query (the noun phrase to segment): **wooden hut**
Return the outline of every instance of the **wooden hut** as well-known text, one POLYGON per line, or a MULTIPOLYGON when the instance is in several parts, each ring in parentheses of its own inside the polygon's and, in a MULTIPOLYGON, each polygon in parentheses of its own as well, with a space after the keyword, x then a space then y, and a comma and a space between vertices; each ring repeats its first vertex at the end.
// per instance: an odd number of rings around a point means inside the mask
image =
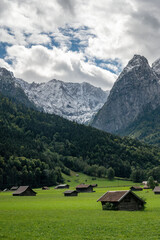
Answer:
POLYGON ((18 188, 18 186, 14 186, 9 190, 14 191, 16 191, 18 188))
POLYGON ((93 192, 93 186, 91 185, 81 184, 76 187, 77 192, 93 192))
POLYGON ((13 196, 36 196, 37 193, 34 191, 28 186, 20 186, 15 192, 14 190, 13 196))
POLYGON ((144 189, 138 186, 133 186, 129 189, 131 189, 131 191, 142 191, 144 189))
POLYGON ((144 206, 145 202, 134 193, 130 190, 128 191, 109 191, 105 193, 102 197, 97 200, 97 203, 99 200, 102 204, 102 209, 105 210, 127 210, 129 211, 140 210, 144 209, 144 206))
POLYGON ((59 185, 58 185, 54 188, 57 189, 69 189, 69 185, 67 184, 61 184, 59 185))
POLYGON ((79 193, 75 190, 68 190, 64 192, 64 196, 77 196, 78 194, 79 193))
POLYGON ((142 183, 143 185, 147 185, 147 181, 143 181, 142 183))
POLYGON ((151 189, 148 185, 144 185, 143 189, 151 189))
POLYGON ((6 188, 2 191, 5 192, 10 191, 8 190, 10 189, 6 188))
POLYGON ((98 184, 91 184, 91 185, 93 188, 98 186, 98 184))
POLYGON ((50 188, 46 186, 44 186, 43 185, 42 190, 49 190, 50 188))
POLYGON ((160 187, 158 186, 156 186, 153 191, 154 191, 155 194, 160 194, 160 187))

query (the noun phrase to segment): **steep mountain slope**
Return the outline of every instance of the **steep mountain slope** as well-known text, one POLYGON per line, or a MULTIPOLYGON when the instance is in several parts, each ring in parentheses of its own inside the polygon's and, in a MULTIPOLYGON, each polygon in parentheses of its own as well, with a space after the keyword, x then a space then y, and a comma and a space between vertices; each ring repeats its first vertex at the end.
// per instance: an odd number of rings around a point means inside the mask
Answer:
POLYGON ((135 121, 130 124, 127 128, 119 132, 119 135, 124 136, 130 136, 130 137, 138 139, 149 144, 153 144, 159 146, 160 146, 160 106, 158 107, 154 110, 151 109, 149 105, 148 105, 146 109, 144 110, 142 114, 139 115, 135 121))
POLYGON ((6 185, 23 184, 29 184, 36 186, 43 184, 54 184, 62 181, 60 170, 68 174, 70 169, 83 172, 95 176, 100 175, 103 170, 112 167, 115 171, 116 176, 123 177, 129 177, 133 168, 142 169, 147 171, 154 167, 159 165, 159 149, 148 146, 129 138, 121 138, 98 130, 94 128, 85 126, 62 118, 56 115, 52 115, 26 108, 24 105, 14 104, 8 99, 0 95, 0 127, 1 131, 0 138, 0 184, 6 185))
POLYGON ((19 83, 23 89, 30 100, 34 102, 36 106, 43 108, 44 111, 48 113, 53 113, 68 119, 74 121, 81 123, 88 123, 103 105, 106 101, 109 93, 104 91, 89 84, 85 82, 81 84, 77 83, 68 83, 57 80, 52 80, 46 83, 37 84, 35 83, 29 84, 20 79, 17 79, 17 83, 19 83))
POLYGON ((34 104, 28 98, 24 92, 24 91, 19 84, 17 84, 13 75, 14 74, 4 68, 0 68, 0 91, 2 94, 11 98, 14 98, 15 101, 20 102, 24 104, 28 107, 36 108, 34 104))
POLYGON ((158 74, 154 70, 156 65, 151 68, 148 63, 147 59, 142 56, 138 55, 134 55, 133 59, 131 59, 118 78, 113 87, 111 91, 107 101, 102 108, 95 117, 93 121, 92 126, 105 131, 113 133, 123 132, 126 128, 138 118, 139 114, 142 115, 144 110, 149 106, 150 110, 156 109, 160 104, 160 87, 158 74))

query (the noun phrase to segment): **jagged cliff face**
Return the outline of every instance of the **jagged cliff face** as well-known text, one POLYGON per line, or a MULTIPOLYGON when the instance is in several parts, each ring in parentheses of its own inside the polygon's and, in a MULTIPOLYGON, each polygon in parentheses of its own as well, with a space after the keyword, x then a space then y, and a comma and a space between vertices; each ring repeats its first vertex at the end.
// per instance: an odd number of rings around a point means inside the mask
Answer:
POLYGON ((22 103, 28 107, 36 108, 34 104, 30 101, 24 92, 24 91, 21 87, 15 80, 16 80, 12 72, 11 72, 4 68, 0 68, 0 93, 1 93, 5 96, 12 98, 14 98, 14 100, 19 102, 22 103))
POLYGON ((160 103, 160 89, 158 71, 158 63, 154 64, 152 68, 149 65, 147 59, 139 55, 135 55, 130 61, 118 78, 113 87, 111 91, 107 101, 102 108, 98 113, 94 119, 92 125, 97 128, 108 132, 115 133, 124 129, 137 118, 138 115, 149 105, 154 110, 160 103))
POLYGON ((45 112, 49 113, 53 113, 68 119, 72 121, 77 121, 75 122, 87 124, 104 104, 106 102, 109 92, 106 92, 99 88, 97 88, 87 83, 67 83, 62 81, 56 80, 52 80, 46 83, 37 84, 35 83, 30 84, 20 79, 17 79, 17 83, 21 85, 29 99, 38 107, 41 107, 45 112))

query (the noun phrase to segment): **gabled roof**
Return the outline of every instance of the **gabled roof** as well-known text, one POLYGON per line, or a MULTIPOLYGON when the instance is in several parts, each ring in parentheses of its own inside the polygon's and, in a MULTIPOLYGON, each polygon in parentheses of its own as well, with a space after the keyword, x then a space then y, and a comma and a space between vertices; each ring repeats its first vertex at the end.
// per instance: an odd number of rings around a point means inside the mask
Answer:
POLYGON ((20 194, 24 192, 29 188, 32 192, 37 193, 35 192, 28 186, 20 186, 13 194, 13 195, 18 194, 20 194))
POLYGON ((156 192, 160 192, 160 187, 158 186, 156 186, 153 191, 156 192))
POLYGON ((130 193, 134 196, 141 201, 145 203, 145 201, 144 201, 140 198, 134 193, 130 190, 126 191, 110 191, 106 192, 103 196, 98 199, 97 202, 99 201, 104 202, 120 202, 124 197, 130 193))
POLYGON ((71 193, 75 192, 79 193, 75 190, 68 190, 63 193, 71 193))
POLYGON ((109 191, 105 193, 102 197, 97 200, 97 202, 99 201, 104 202, 102 201, 113 202, 118 202, 129 192, 131 191, 109 191))
POLYGON ((97 187, 99 185, 97 184, 91 184, 92 187, 97 187))
POLYGON ((75 187, 78 188, 87 188, 91 186, 92 185, 81 184, 75 187))
POLYGON ((60 184, 55 187, 61 187, 70 186, 67 184, 60 184))
POLYGON ((61 185, 57 185, 54 189, 61 188, 69 187, 69 185, 67 184, 59 184, 61 185))
POLYGON ((132 186, 130 189, 132 188, 136 189, 140 190, 138 189, 143 189, 139 186, 132 186))
POLYGON ((18 186, 14 186, 9 190, 17 190, 18 188, 18 186))

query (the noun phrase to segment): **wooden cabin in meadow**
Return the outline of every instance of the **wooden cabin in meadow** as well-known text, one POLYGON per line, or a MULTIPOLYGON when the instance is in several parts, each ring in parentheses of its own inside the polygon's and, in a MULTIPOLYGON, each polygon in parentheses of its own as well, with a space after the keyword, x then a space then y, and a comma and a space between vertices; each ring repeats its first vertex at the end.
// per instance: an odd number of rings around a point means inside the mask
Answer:
POLYGON ((50 188, 46 186, 44 186, 43 185, 42 190, 49 190, 50 188))
POLYGON ((10 191, 8 190, 10 189, 6 188, 2 191, 5 192, 10 191))
POLYGON ((79 193, 75 190, 68 190, 64 192, 64 196, 77 196, 78 194, 79 193))
POLYGON ((93 188, 98 186, 98 184, 91 184, 91 185, 93 188))
POLYGON ((153 191, 155 194, 160 194, 160 187, 158 186, 156 186, 153 191))
POLYGON ((16 191, 18 188, 18 186, 14 186, 9 190, 14 191, 16 191))
POLYGON ((57 189, 69 189, 69 185, 67 184, 61 184, 59 185, 58 185, 54 188, 57 189))
POLYGON ((129 189, 131 189, 131 191, 142 191, 144 189, 138 186, 133 186, 129 189))
POLYGON ((147 181, 143 181, 142 183, 143 185, 147 185, 147 181))
POLYGON ((87 192, 93 192, 93 186, 91 185, 81 184, 76 187, 77 192, 84 192, 82 193, 87 192))
MULTIPOLYGON (((151 189, 151 187, 149 186, 147 181, 143 181, 142 184, 144 185, 143 189, 151 189)), ((158 181, 156 180, 153 182, 157 185, 158 185, 158 181)))
POLYGON ((97 202, 99 202, 100 201, 102 205, 102 209, 105 210, 126 210, 131 211, 140 210, 144 209, 144 205, 146 202, 140 198, 134 193, 130 190, 126 191, 110 191, 106 192, 103 196, 98 199, 97 202))
POLYGON ((34 191, 28 186, 20 186, 15 192, 14 190, 13 196, 36 196, 37 193, 34 191))

